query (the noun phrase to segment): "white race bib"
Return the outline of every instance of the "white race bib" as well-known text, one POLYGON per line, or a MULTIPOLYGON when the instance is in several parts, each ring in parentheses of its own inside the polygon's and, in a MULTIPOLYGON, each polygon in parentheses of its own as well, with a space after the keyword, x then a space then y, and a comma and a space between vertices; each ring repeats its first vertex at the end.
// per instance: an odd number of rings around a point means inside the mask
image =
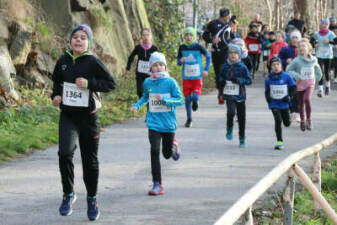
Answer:
POLYGON ((145 61, 139 60, 138 63, 137 71, 140 73, 146 73, 146 75, 149 71, 149 61, 145 61))
POLYGON ((226 95, 239 95, 239 85, 227 80, 226 83, 225 87, 224 88, 224 92, 222 92, 226 95))
POLYGON ((328 46, 329 47, 324 46, 320 46, 318 49, 318 55, 321 57, 328 57, 330 53, 330 47, 328 46))
POLYGON ((259 49, 259 45, 257 44, 249 44, 249 50, 252 51, 258 51, 259 49))
POLYGON ((287 85, 270 85, 270 90, 271 98, 273 99, 277 99, 279 100, 283 98, 288 95, 288 89, 287 85))
MULTIPOLYGON (((155 113, 165 112, 169 112, 173 109, 170 107, 166 106, 164 102, 161 100, 159 100, 154 96, 158 94, 150 93, 149 96, 149 108, 150 112, 155 113)), ((159 94, 162 98, 165 97, 170 97, 170 94, 159 94)))
POLYGON ((270 50, 264 50, 263 52, 263 56, 269 56, 270 52, 270 50))
POLYGON ((189 65, 190 64, 185 64, 184 67, 184 75, 187 77, 195 77, 200 76, 200 66, 199 64, 195 64, 189 65))
POLYGON ((63 92, 62 99, 63 105, 71 106, 76 107, 88 107, 89 101, 89 90, 85 88, 79 88, 73 83, 64 82, 63 87, 63 92))
POLYGON ((314 68, 308 67, 302 67, 300 77, 301 80, 307 80, 312 79, 314 78, 313 69, 314 68))

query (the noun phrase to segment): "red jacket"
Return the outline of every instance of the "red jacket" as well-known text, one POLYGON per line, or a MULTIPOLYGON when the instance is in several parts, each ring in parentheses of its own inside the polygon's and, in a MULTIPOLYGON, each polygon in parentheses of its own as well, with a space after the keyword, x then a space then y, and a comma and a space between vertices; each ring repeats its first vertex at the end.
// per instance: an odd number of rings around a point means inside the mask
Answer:
POLYGON ((268 61, 270 61, 271 58, 275 56, 279 56, 278 55, 282 49, 284 47, 288 45, 286 42, 282 41, 283 42, 275 42, 272 44, 270 53, 268 61))
POLYGON ((252 38, 251 36, 247 36, 245 40, 246 45, 249 53, 255 54, 259 54, 261 51, 261 42, 256 38, 252 38))

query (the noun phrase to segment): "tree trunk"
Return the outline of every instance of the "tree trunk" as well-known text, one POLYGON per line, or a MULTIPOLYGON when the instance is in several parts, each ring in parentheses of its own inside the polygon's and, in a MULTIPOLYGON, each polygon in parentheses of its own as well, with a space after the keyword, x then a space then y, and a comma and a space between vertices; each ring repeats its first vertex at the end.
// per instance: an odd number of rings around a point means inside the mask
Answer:
POLYGON ((269 14, 269 18, 268 22, 270 29, 272 26, 272 17, 273 19, 272 14, 272 10, 270 2, 270 0, 265 0, 265 2, 267 6, 269 14))
MULTIPOLYGON (((299 10, 305 23, 305 25, 310 34, 312 32, 315 30, 316 30, 313 24, 312 20, 312 16, 310 13, 310 6, 311 0, 294 0, 295 6, 296 4, 296 9, 299 10)), ((316 0, 319 1, 321 0, 316 0)))
POLYGON ((280 0, 275 0, 274 10, 275 20, 274 22, 275 26, 275 30, 279 30, 280 28, 280 0))

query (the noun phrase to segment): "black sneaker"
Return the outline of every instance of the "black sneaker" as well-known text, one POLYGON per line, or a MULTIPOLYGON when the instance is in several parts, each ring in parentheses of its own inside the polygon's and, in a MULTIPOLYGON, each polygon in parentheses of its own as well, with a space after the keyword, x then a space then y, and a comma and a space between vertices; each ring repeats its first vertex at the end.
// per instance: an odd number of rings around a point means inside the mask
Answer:
POLYGON ((192 101, 192 109, 193 111, 197 111, 198 107, 198 101, 192 101))
POLYGON ((192 127, 192 120, 191 119, 187 119, 187 121, 185 123, 185 127, 189 128, 192 127))
POLYGON ((59 210, 60 215, 64 216, 68 216, 72 214, 72 207, 75 202, 77 198, 75 194, 71 195, 72 196, 64 194, 63 197, 63 199, 60 207, 59 210))
POLYGON ((97 197, 88 197, 87 200, 88 206, 87 215, 90 221, 93 221, 98 219, 100 214, 97 201, 96 198, 97 197))

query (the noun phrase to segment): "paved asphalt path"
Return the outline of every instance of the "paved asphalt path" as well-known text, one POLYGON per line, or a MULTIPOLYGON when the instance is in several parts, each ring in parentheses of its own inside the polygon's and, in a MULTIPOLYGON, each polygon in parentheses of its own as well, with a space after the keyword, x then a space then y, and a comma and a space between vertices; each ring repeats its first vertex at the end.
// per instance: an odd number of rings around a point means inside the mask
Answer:
MULTIPOLYGON (((82 179, 82 172, 78 149, 75 160, 75 188, 78 198, 71 216, 63 217, 59 216, 58 209, 62 196, 60 177, 58 169, 57 145, 43 151, 39 151, 27 157, 0 165, 0 225, 57 225, 61 224, 148 225, 212 225, 232 204, 269 171, 291 153, 316 143, 337 131, 337 91, 322 99, 313 96, 313 118, 314 130, 310 132, 301 132, 297 123, 284 130, 285 151, 274 151, 273 147, 276 141, 272 113, 268 110, 264 97, 263 81, 260 77, 248 90, 246 135, 247 139, 247 148, 239 149, 237 124, 235 122, 234 137, 232 141, 225 140, 225 121, 226 109, 224 105, 217 105, 215 93, 202 96, 199 109, 194 115, 193 127, 189 129, 183 126, 186 117, 184 107, 178 109, 178 118, 179 128, 176 135, 182 147, 182 157, 178 162, 161 159, 163 180, 166 193, 162 196, 150 197, 147 192, 151 186, 149 143, 144 118, 129 121, 111 126, 102 133, 99 152, 100 164, 99 200, 101 216, 97 222, 88 222, 86 214, 86 193, 82 179)), ((336 150, 336 145, 321 153, 324 157, 334 154, 336 150)), ((283 187, 285 181, 281 179, 271 190, 278 190, 283 187)), ((314 160, 311 158, 300 164, 307 166, 314 160)))

